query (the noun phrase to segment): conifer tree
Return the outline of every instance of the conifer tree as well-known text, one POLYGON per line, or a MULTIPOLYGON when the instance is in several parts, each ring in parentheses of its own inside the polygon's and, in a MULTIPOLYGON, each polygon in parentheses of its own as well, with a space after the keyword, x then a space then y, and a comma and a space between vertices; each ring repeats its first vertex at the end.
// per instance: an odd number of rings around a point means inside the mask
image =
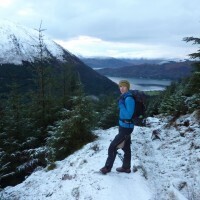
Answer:
POLYGON ((42 21, 38 30, 38 43, 35 45, 34 46, 37 52, 37 55, 34 60, 33 69, 35 73, 35 80, 37 87, 38 90, 37 97, 36 101, 37 99, 36 105, 37 103, 38 107, 36 110, 40 111, 37 113, 39 114, 38 118, 39 118, 41 122, 41 126, 43 126, 44 127, 46 123, 45 122, 46 101, 46 86, 47 76, 48 69, 47 71, 48 63, 46 59, 45 61, 45 54, 46 47, 44 43, 44 38, 43 31, 46 29, 42 29, 42 21))
POLYGON ((19 176, 20 172, 21 173, 25 174, 26 169, 20 166, 25 166, 24 163, 31 160, 30 154, 26 153, 30 148, 34 148, 36 139, 34 136, 34 126, 30 119, 28 118, 27 113, 27 108, 23 102, 24 100, 23 96, 19 93, 19 89, 18 85, 14 84, 11 87, 11 91, 4 103, 3 115, 0 121, 0 144, 1 148, 0 149, 1 153, 0 162, 0 168, 1 174, 0 185, 7 186, 3 184, 14 184, 18 183, 18 179, 15 177, 23 178, 23 176, 19 176))
MULTIPOLYGON (((195 72, 200 72, 200 49, 198 49, 198 51, 194 53, 189 54, 190 58, 195 60, 196 61, 194 65, 195 69, 195 72)), ((200 45, 200 38, 192 37, 186 37, 182 39, 187 42, 193 42, 193 45, 200 45)))
POLYGON ((62 117, 62 120, 57 121, 54 126, 49 127, 49 138, 48 136, 47 141, 49 160, 50 163, 56 160, 59 160, 64 158, 85 144, 92 140, 94 136, 91 131, 94 126, 93 120, 94 112, 89 101, 85 96, 83 92, 82 86, 80 86, 75 95, 71 97, 71 104, 70 109, 63 109, 61 113, 62 117))
MULTIPOLYGON (((186 96, 188 96, 187 100, 186 102, 189 108, 190 112, 194 111, 196 109, 200 109, 200 49, 198 49, 198 51, 194 53, 190 54, 189 53, 190 58, 195 60, 194 66, 194 70, 193 73, 189 79, 187 84, 186 85, 185 90, 186 96)), ((183 40, 187 42, 193 42, 194 45, 200 45, 200 38, 192 37, 187 37, 183 39, 183 40)))
MULTIPOLYGON (((161 92, 161 93, 158 97, 155 102, 157 102, 152 109, 152 110, 157 111, 156 114, 162 113, 169 115, 169 114, 174 116, 177 117, 182 114, 190 113, 196 110, 200 110, 200 49, 195 53, 189 54, 190 58, 195 60, 193 61, 195 61, 193 65, 193 72, 191 76, 183 79, 176 83, 172 83, 169 87, 167 87, 165 91, 161 92)), ((199 45, 200 43, 200 38, 191 37, 187 37, 183 39, 183 40, 187 42, 193 42, 194 45, 199 45)), ((153 106, 153 103, 149 104, 153 106)))
POLYGON ((118 125, 119 112, 117 102, 117 100, 111 96, 111 97, 104 98, 100 100, 99 105, 101 107, 99 111, 99 116, 98 125, 100 128, 107 129, 114 126, 118 125))
POLYGON ((39 134, 41 144, 44 144, 46 136, 46 127, 57 119, 57 113, 61 106, 61 94, 58 92, 62 89, 58 89, 59 81, 60 83, 59 77, 57 77, 53 74, 57 74, 57 72, 50 63, 50 59, 48 57, 48 51, 44 42, 44 37, 43 33, 46 29, 42 29, 42 21, 38 30, 38 40, 36 45, 32 45, 36 48, 37 53, 32 64, 32 70, 34 75, 33 80, 36 86, 29 94, 29 103, 28 101, 29 108, 29 112, 30 116, 35 122, 35 129, 40 132, 39 134))
POLYGON ((61 71, 61 75, 60 79, 61 81, 59 86, 62 91, 61 93, 62 99, 62 105, 65 109, 68 105, 69 107, 69 100, 72 95, 74 95, 75 90, 76 90, 78 79, 77 74, 75 73, 73 64, 64 63, 61 71))

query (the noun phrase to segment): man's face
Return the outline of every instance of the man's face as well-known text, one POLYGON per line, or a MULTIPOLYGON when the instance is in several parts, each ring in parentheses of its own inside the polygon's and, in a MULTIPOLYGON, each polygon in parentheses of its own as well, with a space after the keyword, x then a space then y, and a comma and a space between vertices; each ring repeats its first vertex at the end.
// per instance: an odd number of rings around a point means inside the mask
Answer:
POLYGON ((125 86, 120 86, 119 88, 121 93, 123 94, 127 92, 128 90, 129 89, 125 86))

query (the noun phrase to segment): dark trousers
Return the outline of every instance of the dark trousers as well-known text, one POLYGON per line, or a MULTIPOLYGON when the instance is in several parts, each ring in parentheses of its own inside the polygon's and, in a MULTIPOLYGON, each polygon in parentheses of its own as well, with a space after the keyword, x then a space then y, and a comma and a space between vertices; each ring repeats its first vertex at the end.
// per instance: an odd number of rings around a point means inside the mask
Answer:
POLYGON ((110 143, 110 145, 108 149, 108 158, 107 158, 105 166, 109 169, 111 169, 115 160, 117 152, 117 146, 122 142, 125 140, 125 143, 123 148, 122 149, 124 152, 124 156, 123 163, 122 167, 125 169, 130 169, 131 165, 131 134, 133 130, 133 128, 129 128, 119 127, 119 133, 115 136, 114 140, 110 143))

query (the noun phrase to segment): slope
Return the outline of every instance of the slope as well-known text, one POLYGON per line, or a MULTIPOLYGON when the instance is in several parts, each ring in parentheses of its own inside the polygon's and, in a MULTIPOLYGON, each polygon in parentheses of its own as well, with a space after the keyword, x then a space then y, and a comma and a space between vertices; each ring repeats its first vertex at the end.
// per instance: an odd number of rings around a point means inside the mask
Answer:
POLYGON ((147 127, 136 127, 132 136, 132 174, 121 174, 116 172, 115 168, 122 165, 120 159, 116 158, 112 172, 106 175, 99 174, 98 171, 104 164, 107 154, 107 149, 110 142, 117 133, 118 129, 114 127, 107 130, 98 130, 94 132, 99 136, 95 142, 87 144, 84 148, 76 152, 62 161, 57 162, 57 168, 51 171, 46 171, 46 169, 38 169, 22 183, 14 187, 8 187, 0 193, 1 199, 35 200, 46 199, 57 200, 71 199, 88 200, 105 200, 103 199, 115 200, 200 200, 200 194, 200 124, 196 112, 183 116, 176 120, 172 126, 169 126, 170 117, 161 117, 153 118, 151 117, 147 119, 147 127), (155 129, 159 132, 160 140, 152 140, 152 133, 155 129))
POLYGON ((162 64, 146 64, 136 65, 126 66, 118 68, 104 68, 96 70, 100 73, 100 74, 109 76, 122 77, 135 77, 151 79, 163 79, 176 80, 190 75, 192 71, 192 66, 191 68, 192 62, 190 61, 185 61, 183 62, 170 62, 162 64))
MULTIPOLYGON (((110 141, 117 132, 117 128, 113 128, 106 131, 97 130, 95 134, 99 135, 99 139, 92 143, 88 144, 82 149, 78 151, 64 160, 57 163, 57 169, 50 171, 43 169, 35 172, 22 183, 14 187, 7 187, 3 193, 3 196, 7 199, 34 200, 44 199, 61 200, 68 199, 66 200, 76 199, 101 200, 105 199, 116 200, 126 200, 130 199, 141 200, 149 200, 151 195, 150 193, 144 177, 137 173, 125 174, 120 174, 114 171, 107 175, 102 175, 97 171, 103 166, 107 153, 107 148, 110 141)), ((117 159, 114 167, 120 166, 121 164, 119 159, 117 159)))
POLYGON ((147 119, 147 127, 138 128, 133 137, 133 158, 134 162, 133 167, 134 171, 138 170, 145 176, 149 183, 153 196, 153 200, 200 200, 200 127, 200 123, 198 111, 193 112, 195 113, 184 115, 177 119, 172 124, 172 117, 150 118, 147 119), (153 131, 157 131, 159 135, 160 139, 154 140, 152 136, 153 131))

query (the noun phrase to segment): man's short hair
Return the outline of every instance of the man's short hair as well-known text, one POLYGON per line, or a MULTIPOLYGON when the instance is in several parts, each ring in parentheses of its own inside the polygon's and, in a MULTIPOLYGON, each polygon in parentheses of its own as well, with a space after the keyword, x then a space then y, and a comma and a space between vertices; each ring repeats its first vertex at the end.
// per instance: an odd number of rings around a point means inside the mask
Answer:
POLYGON ((121 80, 119 83, 119 87, 124 86, 128 88, 129 89, 130 89, 130 85, 129 81, 125 80, 121 80))

